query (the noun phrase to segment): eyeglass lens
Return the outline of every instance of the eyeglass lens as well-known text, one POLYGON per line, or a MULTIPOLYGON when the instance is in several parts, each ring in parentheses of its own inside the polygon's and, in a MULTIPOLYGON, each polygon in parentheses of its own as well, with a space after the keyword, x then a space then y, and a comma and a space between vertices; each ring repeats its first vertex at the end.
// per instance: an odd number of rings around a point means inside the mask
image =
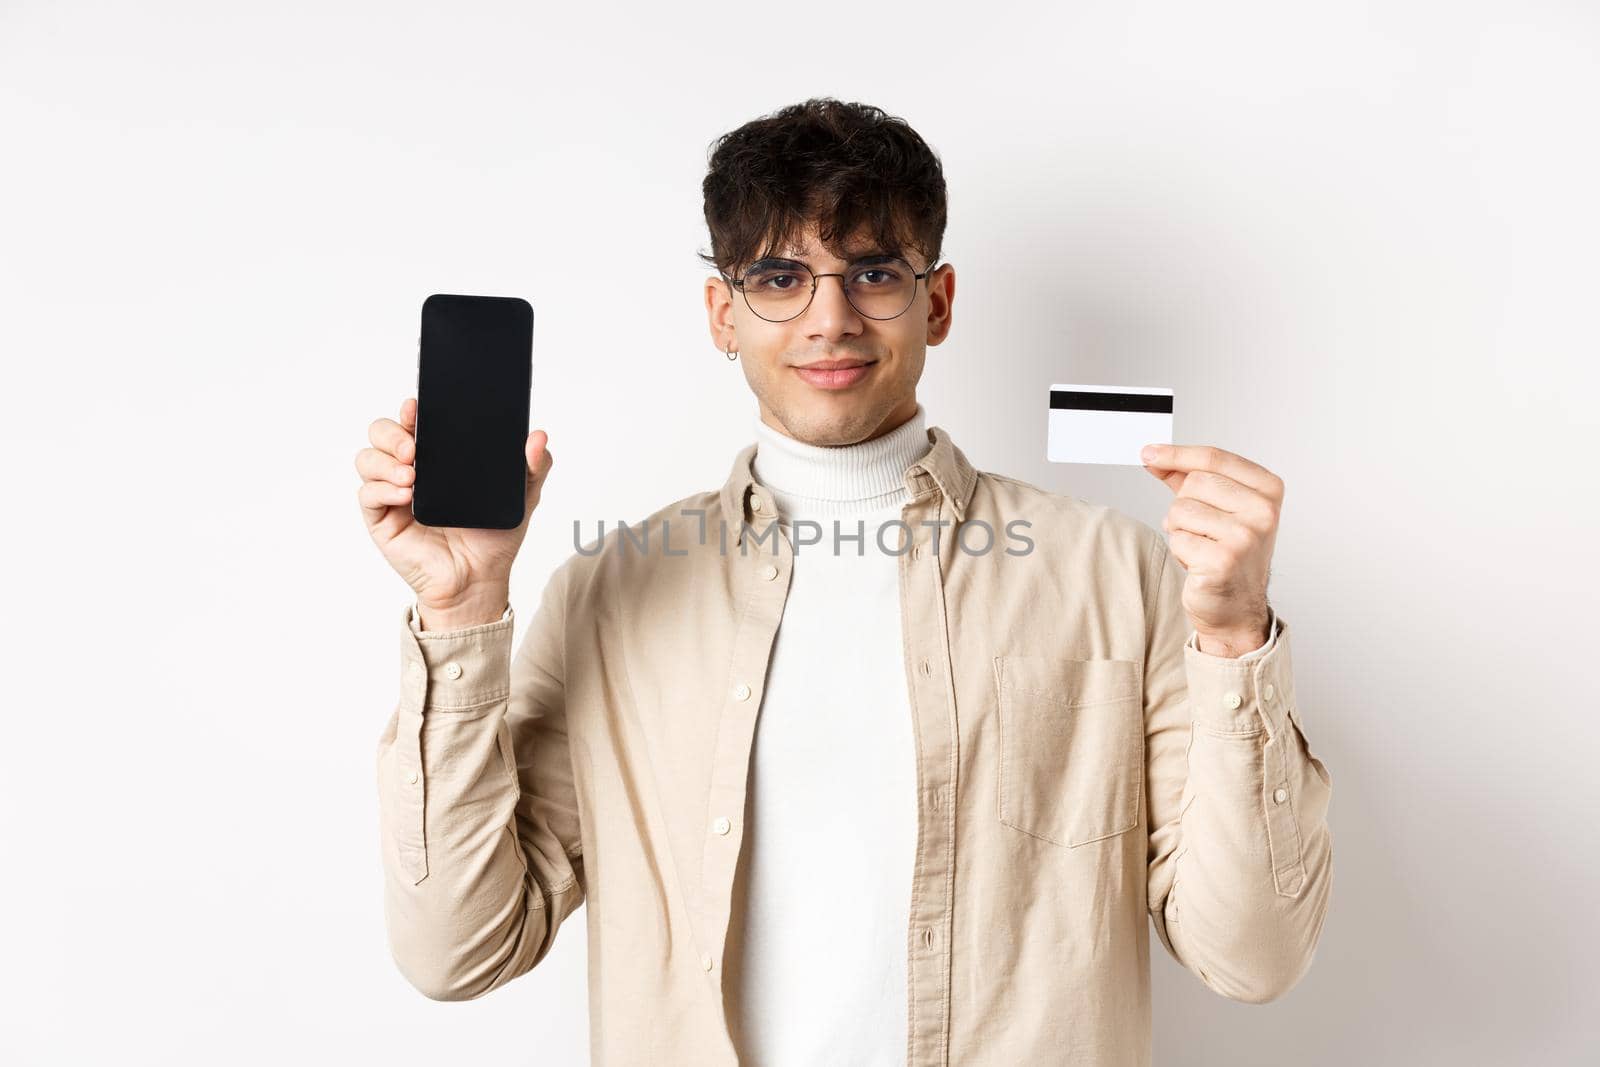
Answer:
MULTIPOLYGON (((844 272, 844 286, 847 299, 860 314, 875 319, 893 318, 905 311, 914 298, 917 279, 909 263, 894 257, 880 257, 852 263, 844 272)), ((765 319, 781 321, 797 316, 805 310, 812 298, 815 279, 803 263, 783 260, 766 260, 756 264, 744 275, 743 290, 751 310, 765 319)))

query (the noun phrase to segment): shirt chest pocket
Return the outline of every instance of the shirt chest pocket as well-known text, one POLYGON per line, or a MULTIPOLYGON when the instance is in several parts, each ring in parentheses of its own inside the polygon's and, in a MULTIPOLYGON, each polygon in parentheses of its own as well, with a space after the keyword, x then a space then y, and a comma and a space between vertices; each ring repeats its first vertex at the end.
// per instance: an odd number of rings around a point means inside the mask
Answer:
POLYGON ((1144 743, 1140 666, 1137 661, 1106 659, 1076 660, 1029 656, 1003 656, 994 658, 1000 731, 999 818, 1008 827, 1071 848, 1127 832, 1140 823, 1144 773, 1144 743))

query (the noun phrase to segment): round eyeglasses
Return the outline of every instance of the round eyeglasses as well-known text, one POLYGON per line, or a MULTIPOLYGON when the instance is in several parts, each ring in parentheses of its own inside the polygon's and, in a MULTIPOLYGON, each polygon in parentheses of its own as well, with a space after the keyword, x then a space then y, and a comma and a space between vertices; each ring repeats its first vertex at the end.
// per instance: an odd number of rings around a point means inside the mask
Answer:
POLYGON ((881 321, 895 318, 904 313, 913 303, 918 281, 932 274, 936 266, 918 274, 904 259, 892 256, 874 256, 852 262, 844 273, 813 274, 806 265, 795 260, 767 258, 757 262, 737 281, 723 275, 732 287, 740 289, 751 312, 767 321, 783 323, 807 311, 822 277, 839 277, 849 304, 864 317, 881 321))

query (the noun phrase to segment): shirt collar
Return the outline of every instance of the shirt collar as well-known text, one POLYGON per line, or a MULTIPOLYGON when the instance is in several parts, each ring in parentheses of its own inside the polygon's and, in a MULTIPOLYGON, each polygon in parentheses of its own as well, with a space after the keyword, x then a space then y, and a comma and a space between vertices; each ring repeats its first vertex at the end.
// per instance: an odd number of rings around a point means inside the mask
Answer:
MULTIPOLYGON (((964 520, 977 479, 976 470, 942 427, 933 425, 926 430, 931 445, 926 454, 906 468, 903 484, 913 499, 932 491, 939 491, 950 503, 958 523, 964 520)), ((754 441, 738 451, 729 475, 720 492, 723 520, 735 527, 733 544, 740 545, 747 522, 758 533, 776 518, 769 487, 758 481, 752 468, 757 445, 754 441), (759 490, 767 503, 761 513, 752 512, 749 502, 753 490, 759 490)))

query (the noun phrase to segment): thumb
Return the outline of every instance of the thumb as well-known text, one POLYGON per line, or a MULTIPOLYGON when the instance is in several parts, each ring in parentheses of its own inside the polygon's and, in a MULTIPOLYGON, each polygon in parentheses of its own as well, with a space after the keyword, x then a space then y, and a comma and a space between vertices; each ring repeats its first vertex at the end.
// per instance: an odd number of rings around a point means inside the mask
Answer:
POLYGON ((525 459, 527 471, 526 500, 529 511, 537 503, 549 471, 553 464, 553 455, 548 448, 548 437, 544 430, 534 430, 529 436, 525 445, 525 459))
POLYGON ((1169 470, 1155 467, 1145 464, 1144 468, 1153 476, 1165 483, 1170 490, 1176 494, 1181 490, 1187 476, 1187 472, 1180 470, 1169 470))

